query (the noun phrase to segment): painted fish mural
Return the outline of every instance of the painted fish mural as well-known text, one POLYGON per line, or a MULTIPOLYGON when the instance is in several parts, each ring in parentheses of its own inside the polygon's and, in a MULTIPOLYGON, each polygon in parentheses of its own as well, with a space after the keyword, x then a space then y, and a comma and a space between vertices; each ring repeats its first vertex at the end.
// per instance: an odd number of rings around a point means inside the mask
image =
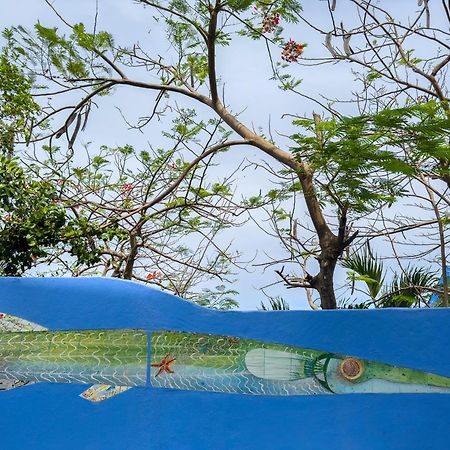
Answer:
POLYGON ((0 390, 7 390, 38 382, 93 384, 79 396, 93 402, 100 402, 134 387, 145 388, 150 387, 230 393, 284 396, 288 395, 370 393, 450 393, 450 378, 409 368, 403 368, 383 363, 316 350, 227 336, 174 331, 108 330, 49 331, 37 324, 6 314, 0 314, 0 390))

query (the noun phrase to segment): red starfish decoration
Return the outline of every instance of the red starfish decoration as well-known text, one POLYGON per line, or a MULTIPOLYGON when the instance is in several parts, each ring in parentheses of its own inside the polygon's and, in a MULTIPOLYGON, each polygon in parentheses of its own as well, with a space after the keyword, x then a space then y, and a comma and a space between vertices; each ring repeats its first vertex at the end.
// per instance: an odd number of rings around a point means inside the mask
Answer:
POLYGON ((177 359, 175 358, 169 360, 170 355, 168 354, 158 363, 151 363, 151 367, 158 367, 159 369, 156 375, 154 376, 158 376, 164 371, 168 373, 174 373, 174 372, 170 367, 170 365, 177 359))

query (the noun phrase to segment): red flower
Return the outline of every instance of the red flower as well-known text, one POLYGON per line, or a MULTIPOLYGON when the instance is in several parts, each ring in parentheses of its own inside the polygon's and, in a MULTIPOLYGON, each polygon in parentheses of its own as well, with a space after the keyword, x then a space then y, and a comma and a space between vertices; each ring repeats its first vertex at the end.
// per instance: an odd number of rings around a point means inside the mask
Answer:
POLYGON ((292 39, 290 39, 284 46, 282 52, 282 56, 281 54, 282 59, 288 62, 297 62, 299 57, 300 57, 304 50, 305 46, 297 43, 292 39))
POLYGON ((124 183, 122 186, 121 196, 122 195, 126 195, 130 193, 131 192, 133 188, 133 184, 129 183, 124 183))
POLYGON ((153 279, 161 277, 162 273, 159 271, 153 271, 147 275, 147 280, 153 280, 153 279))
POLYGON ((268 33, 275 31, 275 29, 279 26, 280 18, 279 13, 274 13, 276 14, 268 14, 264 16, 262 26, 263 32, 268 33))

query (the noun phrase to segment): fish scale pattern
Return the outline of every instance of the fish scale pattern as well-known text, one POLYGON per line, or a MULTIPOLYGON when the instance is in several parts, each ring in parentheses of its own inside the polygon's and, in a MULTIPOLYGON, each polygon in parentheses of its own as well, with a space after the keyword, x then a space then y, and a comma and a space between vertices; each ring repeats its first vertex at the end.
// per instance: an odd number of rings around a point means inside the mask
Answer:
POLYGON ((147 357, 148 339, 145 331, 135 330, 93 330, 89 331, 71 331, 51 332, 45 331, 33 332, 0 332, 0 379, 92 384, 103 384, 133 386, 145 386, 147 369, 147 357))
POLYGON ((309 361, 315 360, 322 352, 275 344, 267 344, 256 341, 231 337, 203 334, 165 331, 151 332, 151 348, 152 362, 155 366, 151 368, 151 383, 153 387, 189 390, 210 391, 228 393, 271 395, 290 395, 323 394, 330 393, 317 380, 311 377, 298 379, 293 381, 266 380, 252 375, 247 369, 245 363, 245 356, 250 350, 264 348, 268 348, 297 354, 299 358, 309 361), (171 371, 160 371, 158 365, 168 355, 170 359, 175 359, 171 365, 171 371))

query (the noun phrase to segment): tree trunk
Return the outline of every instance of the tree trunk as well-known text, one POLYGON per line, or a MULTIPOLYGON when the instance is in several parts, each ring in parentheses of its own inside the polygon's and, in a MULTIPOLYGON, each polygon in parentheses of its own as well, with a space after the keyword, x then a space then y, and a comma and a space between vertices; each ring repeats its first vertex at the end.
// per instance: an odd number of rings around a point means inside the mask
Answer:
POLYGON ((336 297, 334 290, 334 273, 338 258, 341 254, 344 247, 343 243, 345 238, 344 233, 346 218, 345 214, 341 217, 340 224, 339 236, 336 236, 330 229, 323 214, 313 183, 313 172, 305 163, 303 166, 304 170, 298 173, 299 179, 301 183, 307 208, 318 237, 321 253, 318 258, 320 269, 318 274, 313 277, 310 282, 311 287, 317 290, 320 296, 322 309, 337 309, 336 297))
POLYGON ((135 260, 138 252, 138 248, 136 236, 136 232, 135 231, 131 231, 130 236, 130 251, 128 256, 126 262, 125 268, 123 272, 122 278, 131 280, 132 278, 135 260))
POLYGON ((323 258, 320 262, 320 271, 317 277, 318 280, 317 287, 320 297, 322 309, 336 309, 337 307, 335 294, 334 287, 334 273, 336 265, 336 258, 323 258))
MULTIPOLYGON (((317 234, 321 250, 321 254, 319 258, 320 270, 318 274, 311 278, 310 286, 318 291, 321 299, 321 308, 326 309, 337 309, 333 280, 335 268, 339 257, 346 246, 345 239, 346 210, 342 213, 338 237, 331 231, 322 210, 314 185, 314 167, 308 163, 298 159, 290 153, 285 151, 258 135, 248 128, 229 112, 218 99, 216 102, 207 101, 205 103, 212 107, 223 120, 239 135, 249 141, 249 144, 256 147, 296 172, 301 184, 306 205, 312 222, 317 234)), ((316 137, 320 142, 323 138, 319 130, 316 137)), ((316 114, 314 118, 316 123, 320 122, 320 117, 316 114)))
POLYGON ((311 286, 317 290, 320 297, 322 309, 336 309, 337 305, 334 286, 334 274, 337 262, 340 255, 338 239, 333 233, 331 236, 327 236, 321 243, 321 253, 318 259, 320 268, 319 273, 312 278, 311 282, 311 286))

